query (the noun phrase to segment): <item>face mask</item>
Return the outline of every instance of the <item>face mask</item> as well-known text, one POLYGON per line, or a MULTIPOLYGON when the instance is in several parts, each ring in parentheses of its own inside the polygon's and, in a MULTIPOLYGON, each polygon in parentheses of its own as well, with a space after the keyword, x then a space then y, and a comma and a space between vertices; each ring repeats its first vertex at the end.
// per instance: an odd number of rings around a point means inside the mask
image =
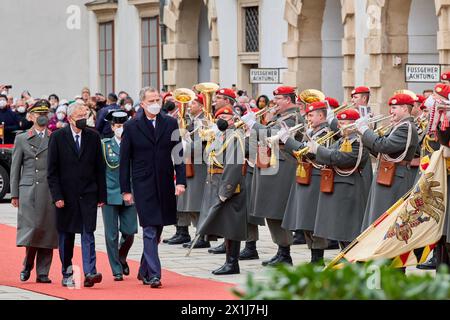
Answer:
POLYGON ((37 124, 42 127, 46 126, 48 123, 48 119, 47 115, 42 115, 38 117, 36 121, 37 124))
POLYGON ((7 103, 5 100, 1 100, 0 103, 0 108, 2 109, 6 107, 7 103))
POLYGON ((20 113, 24 113, 26 110, 27 109, 23 106, 21 106, 17 108, 17 112, 20 113))
POLYGON ((126 104, 124 108, 125 108, 126 111, 131 111, 132 107, 130 104, 126 104))
POLYGON ((76 120, 75 124, 77 128, 82 130, 86 128, 87 124, 87 119, 78 119, 80 120, 76 120))
POLYGON ((146 106, 146 110, 150 113, 154 115, 160 114, 159 113, 161 109, 161 106, 157 103, 153 103, 153 104, 146 106))
POLYGON ((115 136, 120 139, 122 135, 123 131, 123 127, 121 127, 117 128, 114 132, 115 136))
POLYGON ((57 113, 57 119, 61 121, 64 120, 65 116, 65 114, 60 112, 61 113, 57 113))
POLYGON ((4 91, 0 93, 3 95, 7 95, 7 91, 4 91))
POLYGON ((435 100, 431 95, 425 100, 424 105, 425 106, 428 108, 429 108, 433 107, 435 103, 435 100))

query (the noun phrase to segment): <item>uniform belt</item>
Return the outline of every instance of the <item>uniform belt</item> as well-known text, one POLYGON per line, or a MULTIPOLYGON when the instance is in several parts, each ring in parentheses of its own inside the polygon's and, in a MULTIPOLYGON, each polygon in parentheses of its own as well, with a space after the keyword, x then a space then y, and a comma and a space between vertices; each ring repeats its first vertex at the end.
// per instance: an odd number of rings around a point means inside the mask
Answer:
POLYGON ((399 162, 396 164, 403 166, 409 166, 411 163, 411 161, 408 161, 404 160, 399 162))
POLYGON ((222 174, 224 171, 224 169, 220 168, 209 168, 208 170, 208 174, 222 174))

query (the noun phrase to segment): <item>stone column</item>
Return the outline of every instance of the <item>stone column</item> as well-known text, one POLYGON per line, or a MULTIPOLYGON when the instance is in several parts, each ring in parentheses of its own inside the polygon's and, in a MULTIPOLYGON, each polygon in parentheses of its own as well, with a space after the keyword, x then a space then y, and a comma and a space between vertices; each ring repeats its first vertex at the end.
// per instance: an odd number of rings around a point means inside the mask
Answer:
POLYGON ((439 63, 444 65, 442 71, 450 71, 450 0, 435 0, 435 4, 436 12, 438 19, 439 28, 437 36, 437 43, 439 55, 439 63))
POLYGON ((342 83, 344 88, 344 101, 346 101, 350 96, 353 89, 355 85, 355 72, 354 68, 355 60, 355 8, 354 4, 355 0, 341 0, 342 10, 342 22, 344 26, 344 38, 342 41, 342 54, 344 58, 343 65, 342 79, 342 83))

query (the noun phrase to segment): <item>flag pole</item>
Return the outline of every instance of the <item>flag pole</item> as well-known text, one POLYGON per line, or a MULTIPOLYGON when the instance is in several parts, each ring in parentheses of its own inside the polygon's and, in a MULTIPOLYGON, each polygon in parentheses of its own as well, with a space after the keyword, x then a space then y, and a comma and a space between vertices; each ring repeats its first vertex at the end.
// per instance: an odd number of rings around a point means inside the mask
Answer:
POLYGON ((415 185, 403 196, 383 214, 374 222, 362 233, 355 239, 345 248, 330 262, 324 267, 323 271, 333 267, 338 262, 344 257, 346 253, 356 245, 362 240, 380 223, 388 216, 393 212, 402 204, 403 204, 410 195, 415 188, 415 185))

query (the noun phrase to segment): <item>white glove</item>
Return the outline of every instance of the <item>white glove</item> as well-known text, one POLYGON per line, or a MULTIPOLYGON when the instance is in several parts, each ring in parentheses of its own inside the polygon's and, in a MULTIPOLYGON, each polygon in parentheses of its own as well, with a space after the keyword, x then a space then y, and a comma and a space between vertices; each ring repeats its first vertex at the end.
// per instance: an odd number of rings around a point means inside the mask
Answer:
POLYGON ((250 111, 245 114, 245 115, 241 117, 242 121, 246 124, 249 129, 251 129, 254 125, 256 122, 256 116, 254 112, 250 112, 250 111))
POLYGON ((228 199, 226 197, 219 195, 219 198, 221 202, 224 202, 228 199))
POLYGON ((329 125, 330 123, 331 125, 332 120, 335 118, 335 114, 334 113, 331 109, 327 109, 327 115, 326 119, 329 125))
POLYGON ((277 134, 279 138, 279 140, 283 142, 285 144, 289 137, 290 138, 289 128, 288 127, 284 121, 283 121, 280 123, 281 127, 277 134))
POLYGON ((216 137, 220 132, 221 132, 216 124, 214 124, 211 128, 211 129, 213 132, 216 137))
POLYGON ((190 143, 192 143, 192 140, 191 135, 189 131, 185 129, 179 129, 181 130, 181 134, 183 141, 184 141, 189 144, 190 143))
POLYGON ((362 117, 355 121, 356 127, 357 129, 360 134, 363 135, 369 128, 368 118, 362 117))
POLYGON ((309 149, 309 153, 316 154, 317 152, 317 148, 318 150, 319 145, 316 141, 312 140, 308 141, 306 145, 309 149))

